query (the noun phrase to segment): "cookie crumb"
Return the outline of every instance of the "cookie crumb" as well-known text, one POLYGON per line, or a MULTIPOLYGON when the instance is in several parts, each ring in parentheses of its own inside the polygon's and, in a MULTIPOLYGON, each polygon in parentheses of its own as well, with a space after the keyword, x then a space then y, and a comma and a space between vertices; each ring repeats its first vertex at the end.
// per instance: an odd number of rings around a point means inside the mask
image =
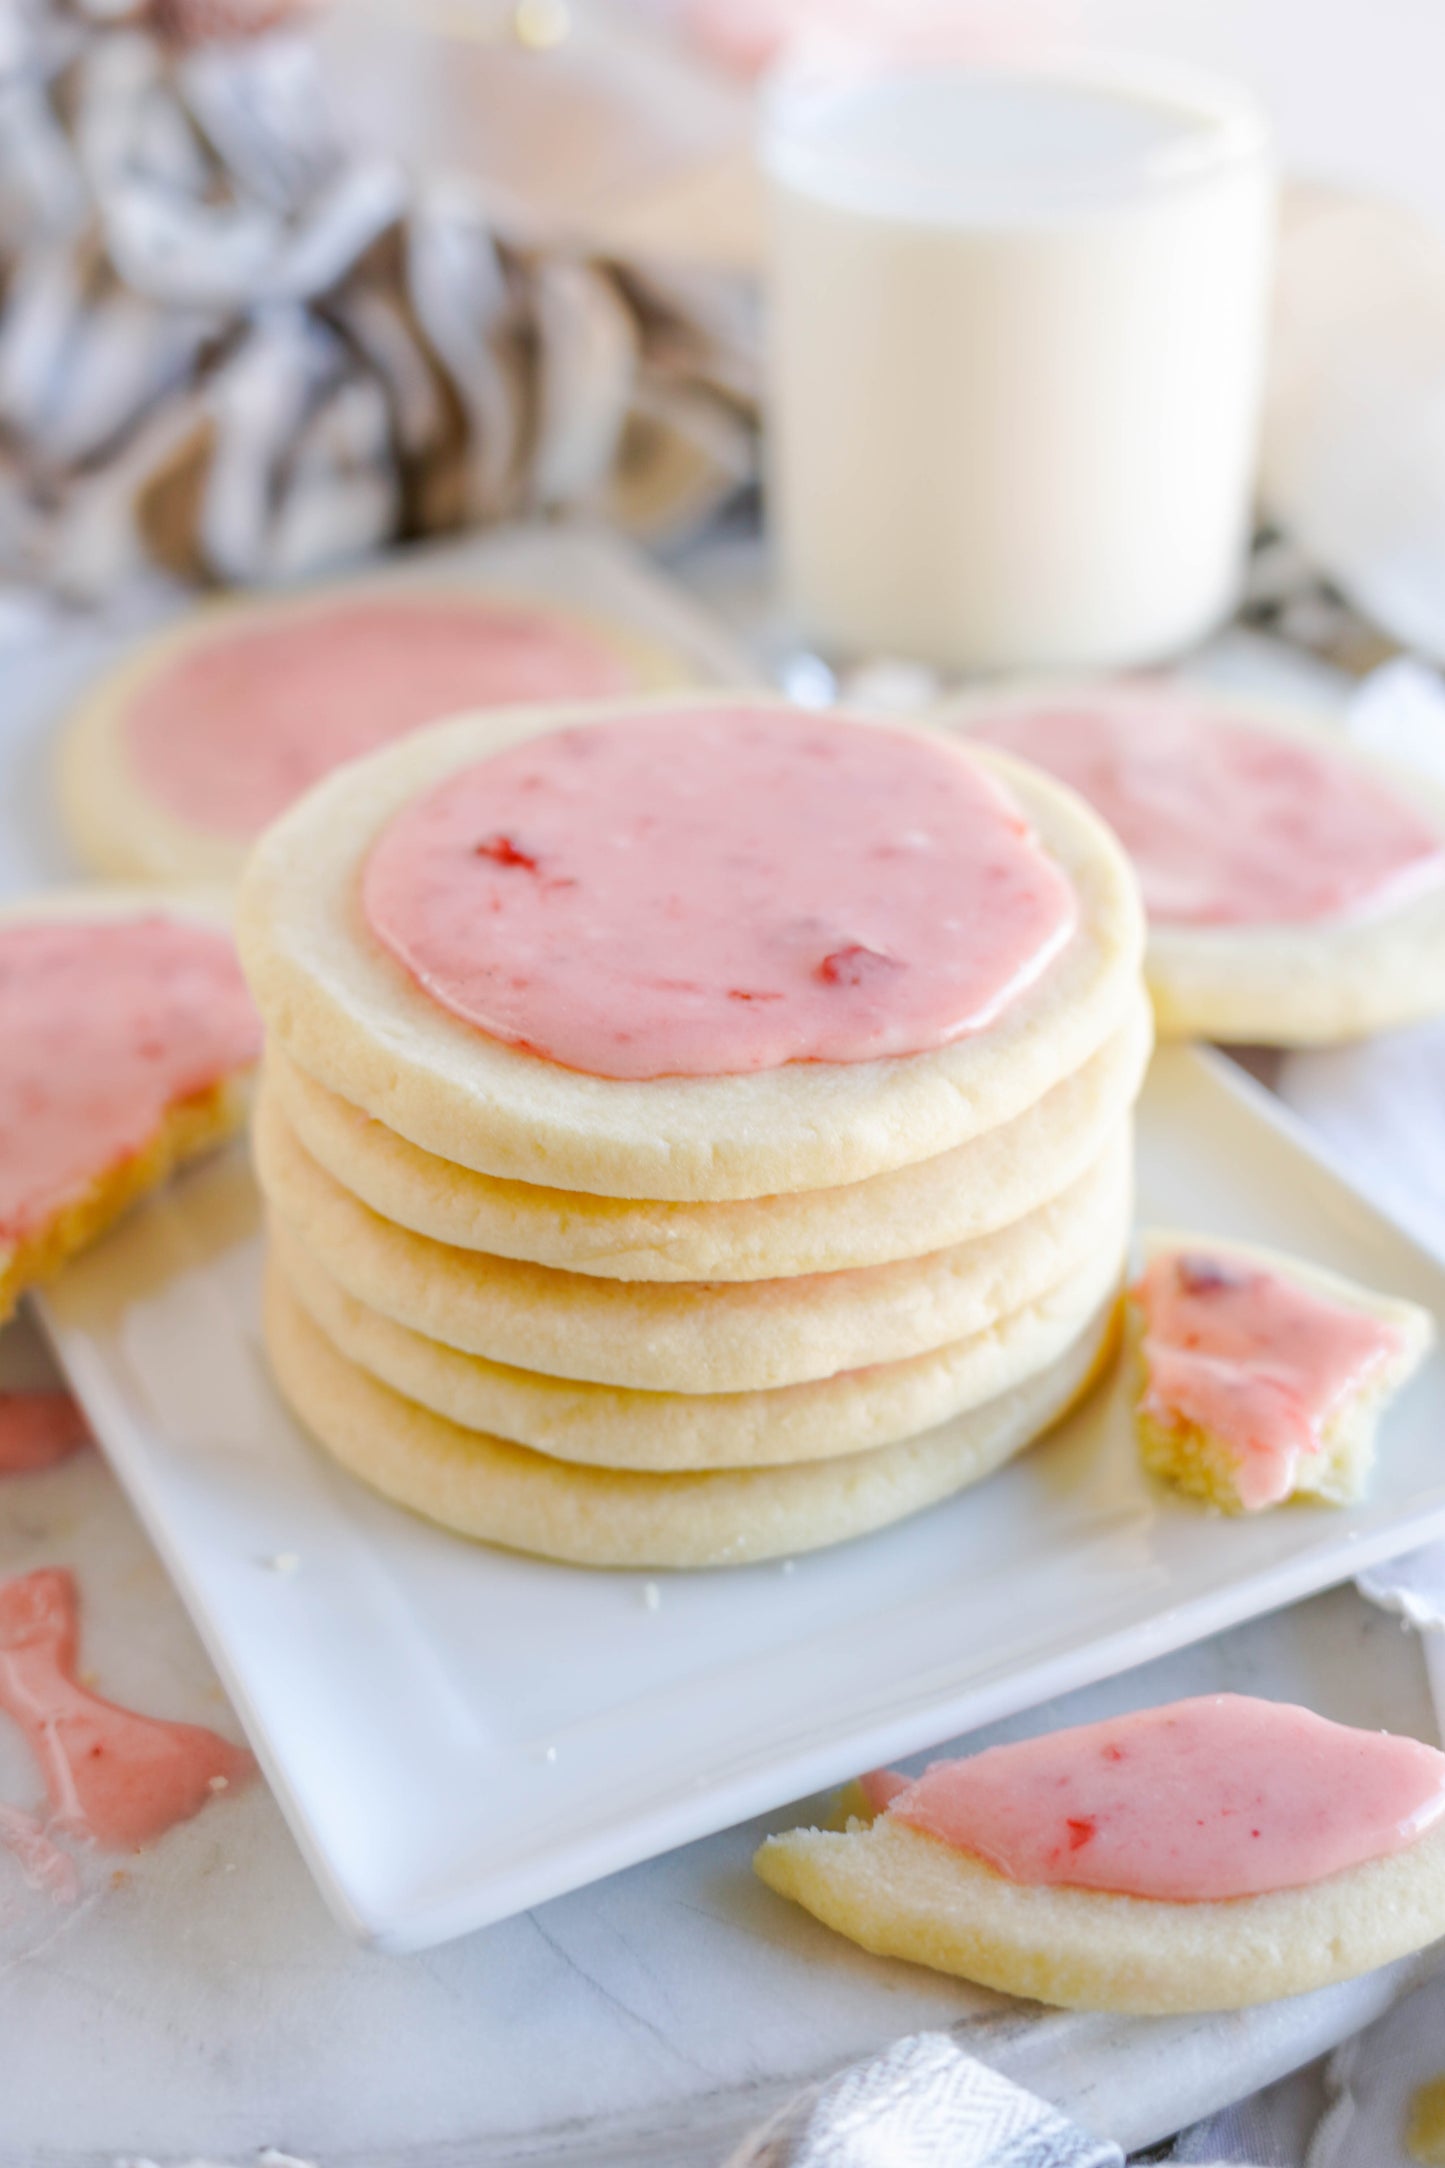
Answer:
POLYGON ((1419 2086, 1410 2098, 1405 2146, 1411 2158, 1428 2168, 1445 2162, 1445 2074, 1441 2074, 1419 2086))
POLYGON ((649 1581, 643 1584, 641 1591, 641 1599, 643 1607, 650 1612, 656 1612, 661 1608, 662 1598, 660 1587, 655 1581, 649 1581))

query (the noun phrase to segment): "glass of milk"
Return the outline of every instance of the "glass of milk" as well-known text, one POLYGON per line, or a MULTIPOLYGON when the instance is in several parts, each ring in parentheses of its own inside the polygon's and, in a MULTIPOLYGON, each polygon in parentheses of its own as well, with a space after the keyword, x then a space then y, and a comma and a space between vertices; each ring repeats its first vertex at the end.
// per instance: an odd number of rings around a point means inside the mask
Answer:
POLYGON ((798 634, 838 659, 885 653, 969 673, 1152 663, 1188 647, 1232 610, 1248 537, 1275 222, 1275 181, 1268 124, 1245 92, 1189 75, 1088 59, 1021 67, 898 64, 780 76, 764 103, 764 158, 771 202, 769 506, 785 607, 798 634))

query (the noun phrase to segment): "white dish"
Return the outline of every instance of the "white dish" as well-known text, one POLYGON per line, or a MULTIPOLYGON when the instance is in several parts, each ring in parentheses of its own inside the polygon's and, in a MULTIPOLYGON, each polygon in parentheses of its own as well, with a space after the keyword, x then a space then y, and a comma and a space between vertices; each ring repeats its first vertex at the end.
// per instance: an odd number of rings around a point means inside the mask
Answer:
MULTIPOLYGON (((1219 1520, 1151 1485, 1138 1470, 1123 1392, 1105 1390, 1039 1449, 974 1491, 883 1534, 788 1565, 674 1576, 588 1573, 476 1548, 390 1508, 336 1471, 283 1414, 258 1349, 256 1198, 239 1148, 174 1184, 69 1270, 41 1307, 58 1355, 196 1620, 328 1902, 350 1931, 394 1951, 443 1941, 755 1813, 1271 1610, 1445 1530, 1445 1354, 1437 1353, 1387 1420, 1372 1499, 1349 1512, 1297 1507, 1246 1521, 1219 1520)), ((1140 1216, 1271 1241, 1445 1312, 1445 1270, 1352 1191, 1263 1093, 1218 1058, 1169 1048, 1157 1060, 1140 1108, 1140 1216)))

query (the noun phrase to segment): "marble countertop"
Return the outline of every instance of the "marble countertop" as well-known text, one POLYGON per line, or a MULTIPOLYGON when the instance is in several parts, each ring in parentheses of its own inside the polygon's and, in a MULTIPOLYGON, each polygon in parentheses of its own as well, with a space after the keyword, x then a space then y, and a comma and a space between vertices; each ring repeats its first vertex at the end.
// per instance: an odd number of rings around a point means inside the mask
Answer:
MULTIPOLYGON (((1141 2143, 1323 2049, 1382 2007, 1391 1985, 1378 1979, 1243 2017, 1150 2023, 1041 2014, 904 1965, 873 1960, 770 1895, 748 1866, 762 1823, 728 1831, 450 1946, 411 1958, 379 1957, 351 1947, 329 1919, 273 1803, 261 1788, 216 1805, 145 1853, 101 1864, 74 1910, 14 1893, 0 1859, 0 2146, 8 2168, 99 2168, 120 2158, 247 2160, 267 2146, 336 2168, 373 2163, 718 2163, 738 2136, 796 2086, 911 2029, 968 2024, 979 2050, 1113 2135, 1141 2143)), ((84 1663, 121 1700, 233 1729, 206 1659, 142 1532, 99 1456, 88 1451, 53 1471, 0 1485, 0 1577, 48 1562, 73 1565, 86 1595, 84 1663)), ((1433 1716, 1416 1642, 1344 1589, 1061 1701, 981 1736, 1005 1736, 1142 1702, 1224 1687, 1291 1695, 1343 1720, 1432 1735, 1433 1716)), ((36 1782, 11 1740, 0 1736, 0 1795, 26 1805, 36 1782)), ((3 1347, 7 1382, 34 1375, 42 1357, 17 1333, 3 1347)))
MULTIPOLYGON (((871 1959, 769 1894, 748 1867, 761 1824, 731 1830, 442 1949, 409 1958, 371 1956, 349 1945, 327 1915, 274 1805, 261 1787, 217 1803, 144 1854, 89 1866, 82 1900, 67 1911, 20 1887, 0 1854, 0 2154, 9 2168, 96 2168, 129 2159, 249 2162, 267 2147, 330 2167, 582 2163, 601 2168, 719 2164, 738 2137, 797 2086, 912 2029, 966 2025, 971 2045, 1105 2134, 1138 2145, 1308 2059, 1374 2016, 1401 1984, 1400 1971, 1244 2016, 1149 2023, 1043 2013, 906 1966, 871 1959)), ((149 1545, 98 1454, 86 1452, 48 1473, 0 1482, 0 1578, 44 1564, 72 1564, 85 1594, 83 1663, 106 1693, 164 1714, 235 1730, 206 1658, 149 1545)), ((1342 1589, 997 1727, 1000 1737, 1137 1703, 1222 1687, 1292 1696, 1345 1721, 1435 1735, 1418 1644, 1342 1589)), ((0 724, 0 893, 64 877, 68 870, 51 827, 43 748, 50 715, 108 648, 104 636, 78 632, 6 651, 8 709, 0 724)), ((0 1800, 33 1804, 36 1774, 7 1726, 0 1725, 0 1800)), ((33 1381, 45 1359, 23 1324, 0 1339, 0 1387, 33 1381)))

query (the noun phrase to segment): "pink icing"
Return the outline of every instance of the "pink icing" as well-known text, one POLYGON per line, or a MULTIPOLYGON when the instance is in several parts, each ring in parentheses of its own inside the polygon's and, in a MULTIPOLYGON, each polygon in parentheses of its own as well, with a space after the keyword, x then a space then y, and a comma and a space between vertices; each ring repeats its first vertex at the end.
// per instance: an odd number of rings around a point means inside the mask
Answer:
POLYGON ((1075 788, 1115 829, 1137 867, 1148 913, 1162 924, 1209 925, 1308 922, 1381 902, 1445 873, 1445 838, 1407 804, 1326 746, 1223 720, 1166 688, 1146 691, 1120 689, 1096 704, 1080 701, 1004 710, 974 727, 972 734, 1035 762, 1075 788))
POLYGON ((109 1849, 131 1849, 151 1842, 179 1822, 190 1819, 217 1794, 243 1787, 256 1773, 253 1756, 205 1728, 140 1715, 95 1695, 75 1679, 79 1611, 73 1579, 64 1571, 46 1568, 0 1586, 0 1706, 23 1730, 42 1771, 55 1827, 109 1849))
POLYGON ((1300 1456, 1320 1450, 1324 1427, 1340 1407, 1401 1347, 1400 1333, 1386 1322, 1325 1298, 1279 1274, 1203 1251, 1157 1254, 1131 1292, 1144 1316, 1143 1351, 1149 1375, 1141 1408, 1164 1424, 1193 1424, 1218 1436, 1237 1457, 1236 1488, 1245 1507, 1260 1509, 1289 1495, 1300 1456))
POLYGON ((614 695, 629 691, 637 682, 621 649, 560 614, 499 602, 374 599, 345 602, 215 634, 182 655, 142 686, 126 719, 127 737, 134 770, 150 794, 185 822, 219 835, 244 839, 258 833, 302 792, 332 769, 438 718, 472 707, 614 695))
POLYGON ((990 1023, 1066 942, 1077 916, 1073 893, 1002 789, 950 744, 795 711, 717 707, 651 715, 548 733, 454 775, 394 819, 373 850, 364 873, 364 911, 377 938, 439 1003, 473 1026, 571 1068, 613 1078, 737 1074, 797 1061, 854 1062, 941 1046, 990 1023))
POLYGON ((84 1194, 89 1184, 145 1148, 170 1108, 256 1060, 261 1032, 228 938, 217 930, 157 914, 125 919, 16 922, 0 927, 0 1240, 15 1242, 84 1194))
POLYGON ((935 1764, 891 1801, 889 1817, 982 1859, 1009 1880, 1026 1885, 1057 1884, 1150 1899, 1186 1902, 1224 1900, 1308 1884, 1411 1845, 1445 1812, 1445 1754, 1411 1739, 1334 1724, 1300 1707, 1227 1694, 1192 1699, 935 1764))
POLYGON ((69 1393, 59 1390, 0 1394, 0 1476, 37 1472, 51 1467, 89 1442, 90 1432, 84 1414, 69 1393))
POLYGON ((898 1772, 884 1768, 868 1772, 857 1780, 859 1787, 869 1811, 876 1816, 885 1811, 895 1798, 910 1787, 914 1780, 898 1772))

